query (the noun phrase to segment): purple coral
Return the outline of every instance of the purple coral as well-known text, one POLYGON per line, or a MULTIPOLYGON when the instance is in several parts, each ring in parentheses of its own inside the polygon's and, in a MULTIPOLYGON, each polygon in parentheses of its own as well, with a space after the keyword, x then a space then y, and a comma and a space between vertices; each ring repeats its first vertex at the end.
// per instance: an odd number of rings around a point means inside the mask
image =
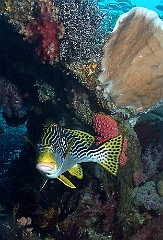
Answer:
POLYGON ((20 118, 24 117, 26 115, 26 111, 24 107, 22 105, 22 98, 19 92, 18 87, 14 84, 10 82, 12 81, 7 80, 3 77, 1 77, 0 80, 0 104, 2 108, 4 113, 9 117, 11 117, 14 115, 20 118))
POLYGON ((150 182, 146 182, 143 186, 139 187, 135 187, 132 191, 132 197, 134 205, 140 207, 138 206, 143 206, 148 210, 163 210, 163 197, 159 196, 156 189, 156 185, 154 181, 148 181, 150 182))
POLYGON ((151 143, 146 149, 144 153, 145 154, 142 154, 141 160, 143 164, 143 171, 147 177, 148 179, 151 175, 159 173, 158 172, 158 168, 160 164, 162 159, 163 159, 163 147, 159 145, 155 146, 154 147, 151 143))

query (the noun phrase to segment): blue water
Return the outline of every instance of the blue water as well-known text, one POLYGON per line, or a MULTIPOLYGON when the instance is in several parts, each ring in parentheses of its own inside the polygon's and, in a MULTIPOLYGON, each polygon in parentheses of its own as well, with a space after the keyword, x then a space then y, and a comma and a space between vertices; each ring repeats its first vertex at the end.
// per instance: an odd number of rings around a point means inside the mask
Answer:
POLYGON ((108 3, 112 3, 123 2, 132 3, 134 5, 144 7, 154 11, 157 12, 157 13, 162 15, 163 13, 163 11, 158 10, 156 7, 158 5, 162 5, 163 7, 163 0, 131 0, 133 1, 127 0, 118 1, 114 0, 100 0, 98 1, 100 5, 107 5, 108 3))
POLYGON ((163 12, 158 10, 156 7, 156 6, 161 4, 162 6, 163 4, 163 3, 160 2, 163 2, 163 1, 157 0, 133 0, 132 2, 137 6, 145 7, 151 10, 153 10, 160 14, 163 14, 163 12))

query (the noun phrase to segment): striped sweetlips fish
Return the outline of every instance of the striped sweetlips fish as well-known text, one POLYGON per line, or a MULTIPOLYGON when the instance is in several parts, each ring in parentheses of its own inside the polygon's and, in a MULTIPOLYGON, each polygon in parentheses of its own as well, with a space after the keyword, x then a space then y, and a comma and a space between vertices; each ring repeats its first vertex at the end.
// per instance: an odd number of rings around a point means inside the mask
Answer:
POLYGON ((69 179, 65 177, 63 173, 67 171, 72 175, 77 177, 79 179, 83 179, 83 171, 79 163, 86 162, 96 162, 101 165, 107 170, 114 175, 117 175, 119 163, 119 158, 122 152, 123 138, 121 134, 116 137, 95 148, 93 142, 94 144, 95 137, 81 130, 73 130, 64 128, 56 124, 52 124, 45 132, 39 145, 38 146, 38 153, 36 165, 36 169, 45 177, 44 186, 48 178, 52 179, 56 178, 63 182, 67 186, 74 188, 76 187, 71 183, 69 179))

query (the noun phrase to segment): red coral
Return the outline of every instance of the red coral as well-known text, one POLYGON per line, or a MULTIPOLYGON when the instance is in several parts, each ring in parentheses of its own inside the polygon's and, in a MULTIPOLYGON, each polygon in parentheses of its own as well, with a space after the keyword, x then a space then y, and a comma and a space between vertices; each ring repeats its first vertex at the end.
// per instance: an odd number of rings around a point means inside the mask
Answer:
MULTIPOLYGON (((95 144, 97 146, 100 144, 102 144, 107 141, 117 136, 118 136, 119 132, 117 122, 110 116, 103 114, 96 114, 93 118, 93 126, 94 130, 97 134, 95 144)), ((120 156, 120 165, 125 165, 127 158, 125 154, 125 151, 127 147, 127 141, 128 140, 124 139, 122 150, 122 152, 120 156)))
POLYGON ((127 161, 127 155, 126 157, 125 153, 127 146, 127 139, 124 138, 124 140, 122 150, 119 161, 121 166, 125 165, 127 161))
POLYGON ((101 114, 96 114, 93 118, 93 127, 95 132, 97 133, 96 140, 95 144, 97 145, 102 144, 107 141, 117 136, 118 136, 119 132, 117 123, 114 119, 107 115, 101 114))
POLYGON ((41 61, 43 62, 48 61, 51 63, 58 60, 59 50, 59 43, 64 34, 64 28, 63 23, 59 22, 58 19, 58 10, 50 0, 40 0, 38 3, 38 10, 39 12, 37 14, 38 16, 30 20, 28 24, 22 26, 22 30, 21 31, 25 36, 24 40, 28 40, 30 43, 37 42, 38 44, 37 48, 36 49, 37 54, 41 57, 41 61))

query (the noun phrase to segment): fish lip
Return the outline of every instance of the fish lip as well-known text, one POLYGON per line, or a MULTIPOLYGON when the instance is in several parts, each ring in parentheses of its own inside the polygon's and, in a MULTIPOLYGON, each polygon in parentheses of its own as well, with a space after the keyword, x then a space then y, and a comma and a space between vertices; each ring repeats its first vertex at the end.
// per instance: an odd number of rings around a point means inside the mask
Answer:
POLYGON ((45 164, 38 163, 36 166, 36 169, 41 172, 51 173, 53 171, 53 167, 45 164))

